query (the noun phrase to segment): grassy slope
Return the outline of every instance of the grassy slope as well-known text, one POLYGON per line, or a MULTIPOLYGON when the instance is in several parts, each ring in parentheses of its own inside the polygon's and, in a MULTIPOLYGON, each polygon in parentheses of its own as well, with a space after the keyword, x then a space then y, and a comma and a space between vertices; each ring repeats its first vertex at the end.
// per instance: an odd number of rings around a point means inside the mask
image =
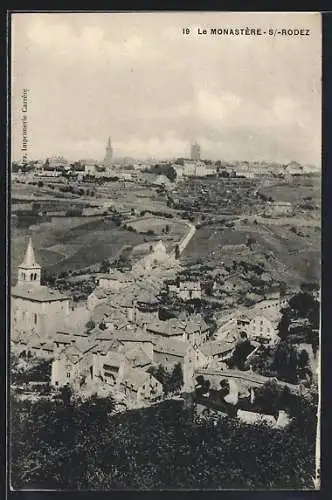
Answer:
MULTIPOLYGON (((144 237, 127 231, 116 226, 113 221, 104 221, 100 218, 89 220, 72 218, 72 220, 62 219, 56 219, 55 225, 43 225, 43 231, 33 232, 33 241, 38 262, 47 269, 56 272, 88 266, 100 262, 105 258, 114 256, 125 245, 135 245, 144 241, 144 237), (60 245, 61 253, 55 252, 51 248, 55 245, 60 245)), ((12 238, 11 263, 13 280, 16 280, 17 266, 23 259, 28 239, 22 231, 14 230, 12 238)))

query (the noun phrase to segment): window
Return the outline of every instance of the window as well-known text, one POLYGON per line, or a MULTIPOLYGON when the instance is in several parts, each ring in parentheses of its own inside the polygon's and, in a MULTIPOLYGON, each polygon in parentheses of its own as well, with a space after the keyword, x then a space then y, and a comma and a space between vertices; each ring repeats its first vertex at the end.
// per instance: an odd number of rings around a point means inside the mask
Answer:
POLYGON ((37 273, 35 273, 34 276, 34 280, 37 280, 37 273))
POLYGON ((34 323, 36 326, 37 322, 37 314, 34 314, 34 323))
POLYGON ((67 378, 70 378, 70 372, 67 373, 67 378))
POLYGON ((31 281, 35 278, 32 277, 34 276, 32 272, 30 275, 30 279, 31 281))
POLYGON ((55 381, 55 385, 58 386, 59 382, 57 381, 55 381))

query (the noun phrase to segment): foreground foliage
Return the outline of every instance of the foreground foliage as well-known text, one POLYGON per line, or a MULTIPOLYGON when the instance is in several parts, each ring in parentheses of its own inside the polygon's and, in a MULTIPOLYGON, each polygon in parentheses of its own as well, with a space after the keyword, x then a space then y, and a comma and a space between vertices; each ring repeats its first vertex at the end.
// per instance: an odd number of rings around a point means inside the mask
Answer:
POLYGON ((11 475, 14 488, 53 488, 106 490, 111 489, 158 489, 181 488, 192 489, 263 488, 304 489, 313 487, 311 478, 314 474, 315 412, 315 401, 305 400, 299 405, 297 418, 285 430, 273 430, 264 425, 250 426, 240 424, 236 419, 226 418, 216 425, 207 423, 201 426, 193 425, 187 411, 182 407, 182 402, 168 401, 153 407, 112 415, 113 404, 111 400, 93 399, 87 402, 75 405, 45 401, 34 404, 26 401, 13 401, 11 407, 11 475))

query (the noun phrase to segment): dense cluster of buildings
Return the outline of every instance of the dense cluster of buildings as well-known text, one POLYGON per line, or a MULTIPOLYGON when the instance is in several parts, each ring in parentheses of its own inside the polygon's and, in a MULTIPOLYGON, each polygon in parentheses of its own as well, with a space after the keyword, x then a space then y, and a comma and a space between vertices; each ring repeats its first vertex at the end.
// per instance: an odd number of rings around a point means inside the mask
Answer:
MULTIPOLYGON (((218 175, 249 178, 276 177, 282 178, 291 183, 296 177, 315 173, 317 170, 315 166, 309 165, 301 165, 294 161, 287 164, 280 164, 264 162, 234 161, 230 162, 202 160, 200 145, 195 141, 190 147, 190 158, 183 158, 176 161, 168 160, 160 161, 159 166, 173 167, 176 172, 176 180, 180 181, 192 177, 206 177, 218 175)), ((60 155, 51 156, 44 161, 38 161, 30 162, 26 171, 26 165, 15 165, 22 168, 17 171, 16 167, 14 176, 27 172, 37 177, 48 179, 61 177, 64 172, 81 180, 86 176, 98 178, 110 178, 116 176, 128 181, 139 181, 141 172, 150 168, 157 161, 149 160, 138 162, 133 159, 126 159, 116 162, 113 156, 114 152, 110 137, 108 137, 105 150, 105 155, 102 161, 94 159, 84 159, 71 163, 60 155)), ((167 177, 159 178, 157 183, 168 182, 167 177)))
POLYGON ((201 283, 173 278, 180 266, 172 254, 168 254, 162 242, 139 245, 135 252, 137 259, 131 270, 123 272, 115 270, 96 276, 96 288, 88 298, 86 306, 80 311, 72 310, 70 298, 40 284, 41 268, 36 259, 30 238, 23 262, 19 267, 17 284, 12 288, 11 323, 11 337, 12 351, 20 355, 52 360, 51 386, 58 388, 68 384, 75 393, 90 395, 94 393, 101 395, 112 394, 127 407, 146 405, 163 397, 163 386, 150 372, 149 368, 161 365, 170 373, 178 363, 182 366, 184 390, 194 390, 196 376, 203 370, 205 374, 218 373, 219 381, 225 378, 231 381, 236 375, 234 370, 226 370, 225 362, 231 357, 238 342, 248 337, 256 346, 266 343, 273 346, 278 340, 276 324, 283 302, 279 296, 271 296, 250 309, 238 309, 217 319, 217 330, 213 331, 200 314, 181 313, 178 317, 162 320, 159 316, 159 302, 160 292, 165 282, 168 293, 175 294, 185 300, 199 299, 202 295, 201 283))

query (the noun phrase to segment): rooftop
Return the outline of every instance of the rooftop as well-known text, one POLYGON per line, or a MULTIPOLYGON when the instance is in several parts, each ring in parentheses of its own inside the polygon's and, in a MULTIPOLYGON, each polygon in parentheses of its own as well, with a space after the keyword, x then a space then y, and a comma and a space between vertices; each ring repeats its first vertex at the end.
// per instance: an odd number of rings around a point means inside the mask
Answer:
POLYGON ((180 357, 184 357, 190 345, 188 342, 183 341, 170 338, 168 339, 158 339, 154 341, 154 351, 161 353, 168 354, 172 354, 180 357))
POLYGON ((116 351, 110 351, 106 353, 100 353, 102 354, 106 354, 105 358, 103 359, 103 363, 106 364, 111 365, 109 366, 120 368, 120 367, 124 360, 124 356, 123 354, 116 351))
POLYGON ((180 326, 180 323, 177 318, 172 318, 166 321, 157 320, 147 325, 147 330, 153 333, 157 334, 161 334, 161 335, 170 337, 175 336, 182 336, 184 328, 180 326))
POLYGON ((31 285, 27 284, 16 285, 15 287, 12 287, 11 294, 12 296, 38 302, 48 302, 64 300, 69 300, 69 297, 62 294, 59 291, 51 289, 46 286, 39 285, 33 284, 31 285))
POLYGON ((130 341, 139 342, 153 342, 153 336, 149 333, 142 329, 139 328, 135 330, 122 330, 116 335, 117 339, 121 342, 132 342, 130 341))
POLYGON ((128 349, 125 353, 126 358, 131 364, 134 368, 137 367, 143 367, 149 364, 151 364, 151 360, 147 355, 144 350, 140 347, 135 347, 128 349))
POLYGON ((170 337, 175 336, 181 336, 184 332, 191 334, 201 331, 203 332, 207 331, 209 327, 206 323, 203 318, 198 315, 194 315, 196 316, 185 318, 182 322, 177 318, 172 318, 165 321, 157 320, 148 324, 147 326, 147 330, 159 334, 170 337))
POLYGON ((203 354, 208 356, 212 356, 225 353, 231 350, 235 347, 235 343, 233 342, 212 341, 204 343, 200 347, 200 349, 203 354))
POLYGON ((60 332, 58 331, 55 336, 54 338, 54 342, 59 343, 65 343, 69 344, 73 342, 73 336, 67 332, 60 332))
POLYGON ((95 353, 99 353, 103 355, 107 355, 108 353, 112 352, 119 347, 119 342, 115 339, 111 340, 97 343, 94 347, 92 352, 95 353))

